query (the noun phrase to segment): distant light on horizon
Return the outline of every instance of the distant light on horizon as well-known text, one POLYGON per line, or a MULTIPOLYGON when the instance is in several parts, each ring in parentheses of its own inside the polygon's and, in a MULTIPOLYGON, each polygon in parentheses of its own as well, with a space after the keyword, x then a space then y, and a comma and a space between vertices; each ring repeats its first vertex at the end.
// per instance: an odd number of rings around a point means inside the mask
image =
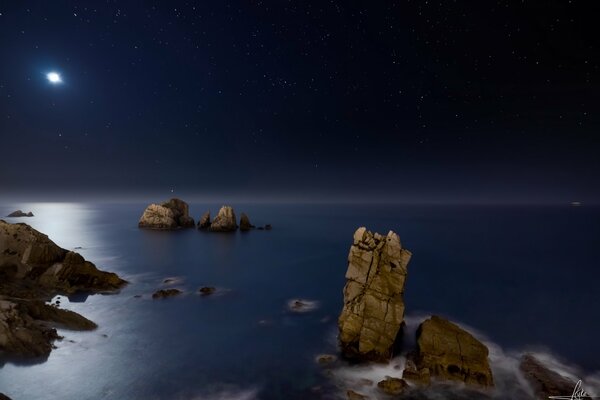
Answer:
POLYGON ((48 81, 53 84, 57 84, 62 83, 62 79, 59 73, 55 72, 50 72, 46 75, 48 80, 48 81))

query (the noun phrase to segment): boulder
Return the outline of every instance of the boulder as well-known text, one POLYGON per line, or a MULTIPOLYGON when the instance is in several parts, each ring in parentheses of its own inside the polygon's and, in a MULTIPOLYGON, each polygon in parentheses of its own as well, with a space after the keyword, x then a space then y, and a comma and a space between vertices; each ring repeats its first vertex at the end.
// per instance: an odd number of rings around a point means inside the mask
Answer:
POLYGON ((201 216, 198 222, 198 228, 201 229, 208 229, 211 225, 210 216, 210 212, 208 211, 201 216))
POLYGON ((393 353, 393 349, 402 326, 405 306, 403 299, 404 286, 407 273, 407 267, 411 254, 408 250, 403 249, 398 235, 391 231, 385 236, 368 231, 363 227, 356 229, 348 257, 348 265, 344 290, 344 306, 338 321, 341 350, 345 357, 361 361, 370 360, 382 362, 388 361, 393 353))
POLYGON ((157 204, 150 204, 145 210, 139 221, 138 226, 142 228, 164 230, 171 230, 181 228, 188 228, 194 226, 194 220, 189 215, 189 208, 187 203, 179 199, 174 198, 159 205, 157 204))
POLYGON ((398 378, 392 377, 387 376, 384 380, 378 382, 377 387, 386 394, 396 396, 402 394, 408 386, 406 381, 402 379, 398 378))
POLYGON ((245 213, 241 213, 240 220, 240 230, 243 231, 247 231, 252 229, 256 227, 255 226, 251 224, 249 219, 247 215, 245 213))
POLYGON ((21 210, 17 210, 6 216, 9 217, 32 217, 34 216, 32 212, 25 213, 21 210))
POLYGON ((573 392, 576 382, 564 377, 558 373, 547 368, 536 358, 530 354, 523 355, 519 366, 521 371, 534 390, 536 398, 541 399, 547 399, 551 396, 565 396, 573 392))
POLYGON ((155 299, 161 299, 171 297, 173 297, 181 294, 182 292, 181 290, 172 288, 173 289, 161 289, 152 294, 152 298, 155 299))
POLYGON ((415 378, 417 383, 428 384, 430 379, 435 379, 439 381, 455 381, 462 382, 468 385, 480 387, 490 387, 494 385, 493 378, 488 359, 488 348, 469 333, 457 325, 438 316, 433 316, 421 324, 417 331, 417 350, 409 355, 410 363, 407 363, 403 377, 408 380, 415 378))
POLYGON ((0 400, 11 400, 10 398, 2 393, 0 393, 0 400))
POLYGON ((229 206, 222 206, 219 211, 217 215, 211 224, 209 230, 215 232, 225 232, 236 231, 237 227, 236 217, 233 208, 229 206))

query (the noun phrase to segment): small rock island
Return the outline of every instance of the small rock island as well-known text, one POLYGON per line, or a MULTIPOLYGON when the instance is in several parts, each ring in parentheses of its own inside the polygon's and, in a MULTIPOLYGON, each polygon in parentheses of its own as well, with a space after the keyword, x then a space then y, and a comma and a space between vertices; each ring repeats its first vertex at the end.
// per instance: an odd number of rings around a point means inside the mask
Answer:
POLYGON ((189 215, 189 205, 181 199, 173 198, 161 204, 150 204, 145 210, 139 221, 138 226, 142 228, 161 230, 171 230, 183 228, 190 228, 194 227, 194 220, 189 215))
POLYGON ((17 210, 6 216, 9 217, 13 218, 24 217, 32 217, 35 215, 30 211, 27 213, 26 213, 21 210, 17 210))

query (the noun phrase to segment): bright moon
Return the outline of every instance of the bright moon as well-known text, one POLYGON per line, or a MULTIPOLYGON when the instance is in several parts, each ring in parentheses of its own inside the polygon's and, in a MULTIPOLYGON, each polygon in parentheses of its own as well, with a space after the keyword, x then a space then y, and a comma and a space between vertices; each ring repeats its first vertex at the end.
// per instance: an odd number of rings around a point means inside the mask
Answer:
POLYGON ((57 84, 62 82, 62 79, 60 75, 56 72, 51 72, 47 74, 47 79, 48 79, 50 83, 57 84))

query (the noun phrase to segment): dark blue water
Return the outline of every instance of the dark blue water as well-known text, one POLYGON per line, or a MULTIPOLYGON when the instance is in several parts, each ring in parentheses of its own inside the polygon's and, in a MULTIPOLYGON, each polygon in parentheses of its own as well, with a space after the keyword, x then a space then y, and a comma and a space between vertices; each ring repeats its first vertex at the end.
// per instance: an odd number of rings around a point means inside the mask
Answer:
MULTIPOLYGON (((322 369, 313 362, 318 353, 335 352, 336 319, 341 309, 346 259, 354 230, 360 226, 383 233, 391 229, 400 234, 404 246, 413 252, 405 294, 407 313, 438 313, 477 328, 505 349, 544 349, 588 371, 600 370, 600 341, 596 340, 600 326, 598 247, 600 243, 600 209, 591 207, 542 207, 338 205, 233 205, 238 214, 244 210, 255 224, 273 223, 274 230, 220 234, 195 231, 159 232, 139 230, 136 224, 146 204, 91 204, 39 203, 0 205, 0 216, 18 208, 36 213, 34 218, 17 220, 33 225, 64 248, 83 247, 79 252, 102 269, 114 271, 132 283, 118 295, 89 297, 83 302, 65 302, 64 307, 78 311, 99 324, 96 332, 61 332, 65 337, 44 363, 28 366, 5 365, 0 368, 0 390, 17 399, 251 399, 304 398, 320 397, 314 386, 325 385, 322 369), (152 292, 164 286, 163 279, 180 276, 185 296, 159 301, 151 300, 152 292), (286 311, 287 300, 300 297, 319 301, 320 307, 312 313, 297 316, 286 311), (218 295, 202 297, 195 292, 203 285, 217 286, 218 295)), ((196 218, 209 208, 214 215, 221 204, 190 204, 191 211, 196 218)))

